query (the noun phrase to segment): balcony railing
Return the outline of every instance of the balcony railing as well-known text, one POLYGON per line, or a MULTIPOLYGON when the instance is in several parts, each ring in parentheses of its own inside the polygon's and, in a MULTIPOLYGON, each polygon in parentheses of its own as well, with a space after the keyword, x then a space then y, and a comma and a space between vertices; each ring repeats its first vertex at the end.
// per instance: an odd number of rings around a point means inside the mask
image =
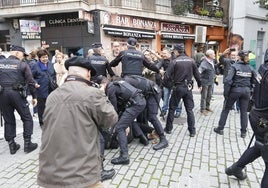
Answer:
POLYGON ((0 0, 0 8, 5 8, 21 6, 31 5, 48 4, 55 3, 72 2, 79 2, 88 3, 88 0, 0 0))

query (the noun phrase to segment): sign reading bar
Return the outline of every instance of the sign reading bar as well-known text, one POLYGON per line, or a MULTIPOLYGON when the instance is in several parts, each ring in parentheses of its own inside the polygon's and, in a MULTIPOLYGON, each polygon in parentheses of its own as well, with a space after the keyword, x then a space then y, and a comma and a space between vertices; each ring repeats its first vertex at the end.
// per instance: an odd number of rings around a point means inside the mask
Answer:
POLYGON ((190 26, 188 25, 177 24, 169 23, 162 23, 161 26, 161 31, 170 32, 178 33, 183 34, 190 34, 190 26))
POLYGON ((155 35, 151 34, 147 34, 136 32, 127 31, 123 31, 117 30, 119 31, 109 30, 105 30, 105 32, 106 34, 115 36, 128 37, 141 38, 154 39, 155 37, 155 35))

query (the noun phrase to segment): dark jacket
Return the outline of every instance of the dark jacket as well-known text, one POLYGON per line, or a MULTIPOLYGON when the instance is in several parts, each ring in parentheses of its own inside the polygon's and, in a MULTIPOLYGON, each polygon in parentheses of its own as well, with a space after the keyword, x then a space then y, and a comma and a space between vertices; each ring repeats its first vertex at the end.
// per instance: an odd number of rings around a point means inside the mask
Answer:
POLYGON ((201 76, 201 80, 202 86, 211 85, 213 85, 214 84, 215 74, 216 76, 215 71, 215 64, 214 66, 210 63, 208 61, 205 57, 201 62, 201 63, 198 69, 199 69, 199 71, 201 76))
POLYGON ((159 70, 156 65, 153 64, 148 61, 143 54, 143 53, 135 49, 135 47, 129 47, 129 49, 122 51, 119 54, 115 59, 110 62, 110 65, 113 67, 117 66, 121 61, 122 65, 122 74, 123 76, 128 75, 142 75, 143 67, 144 66, 151 70, 156 71, 154 72, 159 73, 159 70))
POLYGON ((49 78, 48 73, 55 81, 56 79, 56 74, 52 63, 50 62, 47 63, 47 70, 42 70, 40 66, 41 61, 37 61, 37 63, 33 64, 32 68, 31 66, 33 76, 36 81, 40 86, 41 87, 37 88, 37 97, 40 98, 47 98, 47 97, 51 91, 49 89, 49 78))

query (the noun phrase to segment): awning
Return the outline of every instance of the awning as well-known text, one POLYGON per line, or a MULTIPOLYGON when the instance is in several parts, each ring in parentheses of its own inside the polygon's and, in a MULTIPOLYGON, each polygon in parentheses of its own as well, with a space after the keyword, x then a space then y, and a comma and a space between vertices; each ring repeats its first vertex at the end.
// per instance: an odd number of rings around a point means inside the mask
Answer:
POLYGON ((131 30, 118 28, 104 27, 103 29, 105 33, 106 34, 116 36, 128 37, 141 38, 154 39, 155 37, 155 33, 153 32, 145 31, 139 30, 141 31, 135 30, 131 30))
POLYGON ((164 39, 195 39, 195 35, 193 34, 185 34, 173 33, 161 32, 161 38, 164 39))

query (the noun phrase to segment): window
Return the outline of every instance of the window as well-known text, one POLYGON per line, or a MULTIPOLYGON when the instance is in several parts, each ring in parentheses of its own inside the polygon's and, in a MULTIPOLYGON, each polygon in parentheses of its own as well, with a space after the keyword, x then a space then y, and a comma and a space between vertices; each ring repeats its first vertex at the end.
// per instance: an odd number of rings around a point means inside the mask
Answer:
POLYGON ((172 12, 171 9, 171 0, 155 0, 156 7, 156 11, 159 12, 171 13, 172 12))
POLYGON ((126 7, 130 8, 141 9, 141 4, 142 6, 141 0, 122 0, 122 7, 126 7))

